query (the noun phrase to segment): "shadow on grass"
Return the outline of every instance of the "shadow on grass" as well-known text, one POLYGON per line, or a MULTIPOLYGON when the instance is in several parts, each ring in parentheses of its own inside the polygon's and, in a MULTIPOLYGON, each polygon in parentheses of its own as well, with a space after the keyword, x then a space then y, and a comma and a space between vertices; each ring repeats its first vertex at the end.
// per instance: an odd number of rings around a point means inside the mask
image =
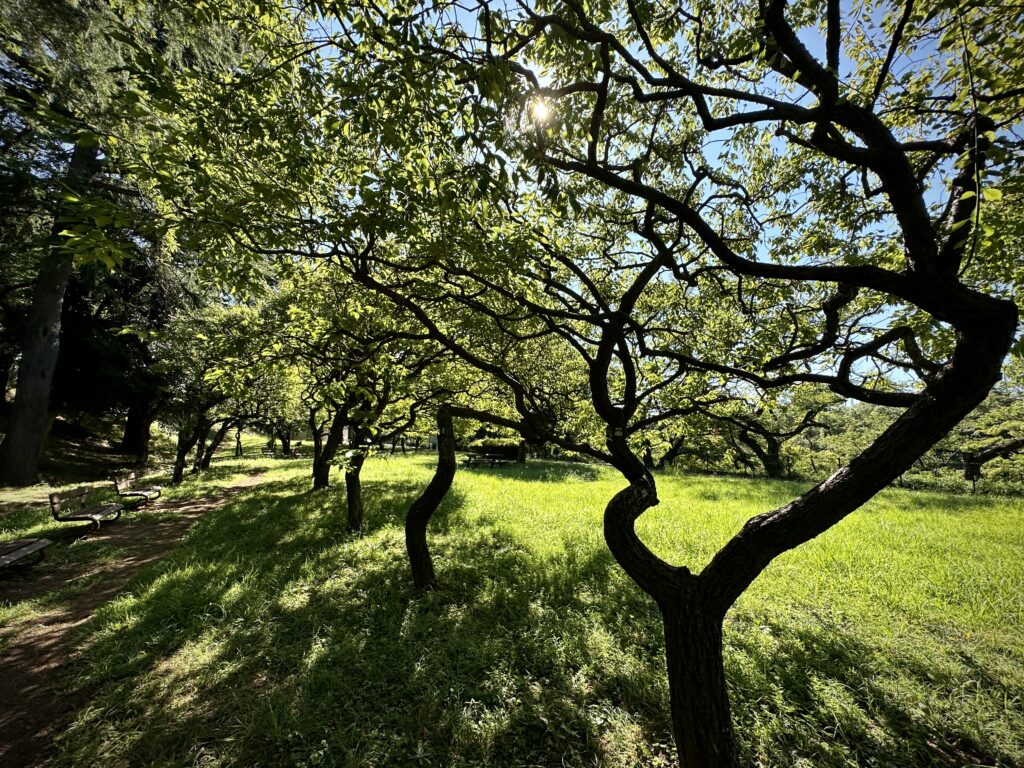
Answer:
POLYGON ((523 481, 565 482, 597 480, 601 474, 601 467, 590 464, 541 460, 530 460, 525 464, 510 463, 502 467, 466 467, 460 465, 459 471, 474 475, 483 475, 512 478, 523 481))
MULTIPOLYGON (((93 698, 63 741, 62 764, 250 764, 320 766, 513 766, 672 765, 660 622, 655 607, 621 574, 605 551, 574 543, 556 562, 532 554, 491 524, 463 528, 463 498, 450 494, 432 525, 432 544, 443 588, 430 593, 412 593, 402 542, 401 519, 422 486, 404 481, 366 482, 367 531, 359 537, 345 531, 344 494, 335 489, 308 492, 306 478, 263 484, 202 519, 172 556, 148 569, 132 593, 104 608, 83 637, 88 650, 76 686, 93 698)), ((821 696, 821 689, 854 687, 872 651, 840 626, 817 623, 767 626, 786 642, 759 645, 764 629, 741 615, 730 622, 729 671, 746 762, 765 756, 771 765, 792 765, 801 754, 823 767, 856 764, 951 765, 927 740, 965 744, 955 725, 929 736, 915 712, 901 710, 868 684, 849 704, 849 724, 821 696), (783 725, 787 717, 803 724, 799 744, 783 726, 765 742, 755 739, 759 717, 783 725), (816 734, 833 746, 807 754, 816 734)), ((900 674, 923 681, 927 671, 907 664, 900 674)))

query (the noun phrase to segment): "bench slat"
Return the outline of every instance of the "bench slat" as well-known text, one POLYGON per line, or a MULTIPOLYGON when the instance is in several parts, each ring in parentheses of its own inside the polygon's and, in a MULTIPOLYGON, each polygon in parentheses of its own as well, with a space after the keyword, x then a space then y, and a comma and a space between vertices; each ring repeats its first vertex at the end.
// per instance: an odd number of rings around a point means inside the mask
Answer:
POLYGON ((0 567, 8 566, 24 558, 29 555, 44 549, 52 543, 49 539, 42 538, 40 539, 30 539, 7 542, 0 543, 0 567))

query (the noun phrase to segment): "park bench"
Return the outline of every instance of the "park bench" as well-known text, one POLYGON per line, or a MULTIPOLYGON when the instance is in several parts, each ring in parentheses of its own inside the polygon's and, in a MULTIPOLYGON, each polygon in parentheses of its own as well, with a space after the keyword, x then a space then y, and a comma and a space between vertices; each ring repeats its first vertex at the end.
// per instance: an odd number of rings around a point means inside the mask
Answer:
POLYGON ((126 474, 114 476, 115 489, 119 497, 135 502, 138 508, 160 497, 162 490, 162 486, 155 486, 139 488, 135 486, 137 479, 135 472, 130 472, 126 474))
POLYGON ((276 451, 272 448, 265 447, 261 449, 261 457, 268 458, 276 458, 276 451))
POLYGON ((492 468, 504 466, 509 460, 507 457, 501 454, 492 453, 476 454, 470 453, 463 462, 469 468, 482 466, 486 465, 492 468))
POLYGON ((86 487, 81 487, 62 493, 53 493, 48 496, 52 515, 54 519, 60 522, 85 521, 92 523, 98 529, 103 521, 116 521, 120 516, 125 507, 121 504, 115 503, 88 504, 88 496, 90 489, 86 487))
POLYGON ((5 569, 35 554, 36 559, 22 564, 35 564, 41 562, 45 556, 45 548, 51 544, 50 540, 43 538, 37 539, 26 539, 0 542, 0 569, 5 569))

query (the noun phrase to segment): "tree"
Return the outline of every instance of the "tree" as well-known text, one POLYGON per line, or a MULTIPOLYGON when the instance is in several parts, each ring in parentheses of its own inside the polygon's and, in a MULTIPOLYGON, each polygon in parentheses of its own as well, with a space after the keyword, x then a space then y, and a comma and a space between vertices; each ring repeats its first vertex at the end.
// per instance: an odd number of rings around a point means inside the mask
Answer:
MULTIPOLYGON (((515 156, 531 167, 552 203, 593 212, 575 225, 631 211, 637 235, 651 245, 640 257, 614 259, 616 280, 606 279, 612 269, 576 255, 551 255, 542 234, 539 248, 523 250, 513 282, 464 252, 435 268, 463 286, 424 301, 427 265, 414 285, 368 277, 366 283, 414 313, 454 351, 460 346, 431 310, 446 299, 505 323, 499 302, 515 302, 558 334, 587 362, 594 413, 607 427, 606 449, 593 451, 619 469, 629 485, 606 506, 605 539, 617 562, 660 607, 664 620, 673 727, 683 766, 737 765, 722 660, 722 621, 732 603, 776 556, 826 531, 902 473, 986 397, 1013 342, 1019 313, 992 280, 985 229, 977 226, 982 203, 1013 192, 1018 153, 1008 130, 1021 115, 1020 54, 987 30, 1019 24, 1019 10, 961 12, 959 8, 898 6, 853 25, 839 4, 791 7, 777 0, 746 11, 698 2, 679 14, 633 0, 592 9, 572 2, 535 9, 525 5, 510 19, 505 8, 485 6, 471 29, 456 14, 375 33, 384 45, 407 56, 411 47, 458 70, 475 91, 475 119, 464 130, 496 166, 515 156), (631 439, 653 423, 643 408, 654 364, 662 380, 696 371, 771 390, 811 383, 840 395, 903 410, 881 435, 834 475, 781 508, 753 517, 697 574, 661 561, 634 533, 635 520, 658 501, 654 479, 634 452, 631 439), (726 347, 692 342, 701 329, 664 301, 652 323, 646 297, 665 293, 668 284, 700 319, 719 317, 714 303, 729 300, 731 316, 746 324, 726 347), (924 45, 939 52, 927 67, 914 67, 907 56, 924 45), (824 36, 813 53, 802 40, 824 36)), ((486 357, 464 347, 465 359, 516 388, 486 357)), ((489 260, 510 249, 487 248, 489 260)))
POLYGON ((228 51, 218 20, 177 7, 137 4, 127 8, 105 3, 80 4, 64 0, 16 1, 5 4, 1 18, 0 79, 3 89, 3 193, 17 214, 28 212, 14 245, 31 275, 31 293, 15 326, 22 332, 17 388, 0 452, 0 482, 23 485, 35 482, 39 460, 52 417, 49 398, 60 345, 62 304, 69 279, 76 265, 98 260, 112 268, 133 255, 140 240, 163 238, 162 224, 153 218, 153 198, 146 195, 123 161, 126 156, 146 157, 149 138, 136 107, 147 98, 146 89, 191 67, 201 71, 231 65, 220 57, 228 51))

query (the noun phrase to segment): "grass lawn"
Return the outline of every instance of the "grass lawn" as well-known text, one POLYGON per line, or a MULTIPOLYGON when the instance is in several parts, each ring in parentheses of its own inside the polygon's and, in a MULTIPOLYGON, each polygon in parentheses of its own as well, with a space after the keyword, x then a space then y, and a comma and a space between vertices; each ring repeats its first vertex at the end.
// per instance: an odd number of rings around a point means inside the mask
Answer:
MULTIPOLYGON (((623 484, 611 469, 553 464, 461 471, 435 522, 431 539, 442 590, 413 595, 402 545, 402 514, 430 477, 431 457, 370 459, 364 469, 367 531, 360 539, 344 533, 344 488, 308 491, 308 461, 223 462, 214 472, 217 484, 249 468, 271 466, 265 482, 203 517, 170 556, 147 567, 128 593, 107 604, 82 630, 83 659, 66 685, 92 695, 63 738, 58 764, 80 766, 651 766, 672 765, 660 622, 654 605, 616 568, 599 534, 603 504, 623 484)), ((726 629, 726 666, 744 763, 766 766, 1024 766, 1024 505, 1016 500, 889 491, 819 539, 777 560, 730 612, 726 629)), ((659 482, 662 504, 641 519, 640 533, 656 552, 675 563, 699 567, 748 516, 776 505, 800 490, 796 484, 703 477, 664 477, 659 482)), ((6 515, 7 534, 44 533, 43 510, 6 515)), ((205 483, 192 481, 181 493, 204 494, 205 483)))

